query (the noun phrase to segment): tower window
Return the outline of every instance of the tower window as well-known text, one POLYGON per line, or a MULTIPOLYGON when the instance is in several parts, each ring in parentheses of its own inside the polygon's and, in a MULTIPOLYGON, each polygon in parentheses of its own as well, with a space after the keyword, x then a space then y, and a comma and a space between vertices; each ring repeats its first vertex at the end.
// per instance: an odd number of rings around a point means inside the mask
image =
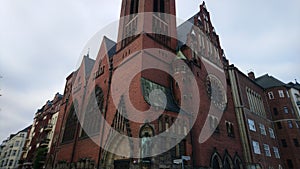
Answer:
POLYGON ((134 14, 138 13, 139 4, 139 0, 131 0, 130 9, 130 14, 134 14))
POLYGON ((165 0, 160 0, 160 11, 161 13, 165 13, 165 0))
POLYGON ((158 0, 154 0, 153 8, 153 12, 158 12, 158 0))
POLYGON ((165 13, 165 1, 167 0, 154 0, 153 8, 153 12, 156 12, 165 13))

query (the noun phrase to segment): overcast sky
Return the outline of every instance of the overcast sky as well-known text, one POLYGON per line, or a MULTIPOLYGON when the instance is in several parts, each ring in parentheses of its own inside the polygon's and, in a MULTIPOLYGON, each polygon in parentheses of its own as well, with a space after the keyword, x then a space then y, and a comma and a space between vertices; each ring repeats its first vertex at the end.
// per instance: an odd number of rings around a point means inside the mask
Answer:
MULTIPOLYGON (((90 0, 0 0, 0 76, 0 90, 0 141, 26 127, 32 123, 35 112, 45 104, 47 100, 52 100, 56 92, 63 93, 66 78, 75 68, 79 61, 80 54, 87 41, 99 30, 119 17, 121 0, 98 1, 90 0)), ((246 74, 250 70, 254 71, 257 77, 267 73, 285 82, 300 80, 300 0, 283 1, 275 0, 254 0, 250 1, 232 0, 207 0, 206 4, 211 15, 211 19, 216 31, 220 36, 221 43, 228 59, 246 74)), ((177 17, 187 19, 198 11, 202 0, 177 0, 177 17)))

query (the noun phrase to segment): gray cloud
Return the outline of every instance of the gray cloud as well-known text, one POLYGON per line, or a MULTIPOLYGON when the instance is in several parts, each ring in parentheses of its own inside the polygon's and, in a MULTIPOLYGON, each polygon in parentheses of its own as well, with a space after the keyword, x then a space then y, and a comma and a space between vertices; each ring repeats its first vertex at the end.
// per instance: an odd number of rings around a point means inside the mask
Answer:
MULTIPOLYGON (((102 1, 60 0, 47 0, 43 1, 31 0, 2 0, 0 4, 0 19, 1 23, 0 32, 0 73, 3 77, 0 81, 0 93, 4 96, 0 96, 0 139, 2 140, 10 134, 24 128, 31 123, 37 109, 43 106, 47 100, 51 100, 56 92, 63 92, 64 85, 66 76, 73 71, 78 64, 81 53, 88 40, 99 30, 108 24, 118 19, 122 0, 102 1)), ((300 39, 300 1, 294 0, 283 2, 278 0, 268 1, 255 0, 249 1, 229 0, 231 1, 206 1, 207 7, 210 12, 212 21, 218 34, 220 35, 221 43, 229 60, 245 72, 251 68, 259 75, 269 73, 287 82, 299 77, 299 68, 300 63, 298 55, 300 51, 299 43, 300 39)), ((177 17, 187 19, 199 11, 200 1, 188 1, 177 0, 177 17)))

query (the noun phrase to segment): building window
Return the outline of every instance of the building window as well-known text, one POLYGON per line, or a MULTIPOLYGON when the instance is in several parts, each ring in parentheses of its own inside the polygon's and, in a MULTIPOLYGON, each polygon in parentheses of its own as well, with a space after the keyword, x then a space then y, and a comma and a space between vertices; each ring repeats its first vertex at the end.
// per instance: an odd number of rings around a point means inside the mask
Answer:
POLYGON ((9 162, 9 166, 12 166, 13 164, 13 160, 10 160, 9 162))
POLYGON ((229 137, 234 137, 234 132, 233 123, 229 122, 226 122, 227 133, 229 137))
POLYGON ((296 121, 295 126, 296 124, 297 129, 298 128, 300 127, 300 121, 296 121))
POLYGON ((280 158, 279 151, 277 147, 273 147, 273 152, 274 150, 275 157, 279 159, 280 158))
POLYGON ((134 14, 138 13, 139 1, 140 0, 131 0, 130 13, 130 14, 134 14))
POLYGON ((77 121, 77 114, 76 116, 74 105, 72 105, 70 110, 66 121, 64 133, 62 141, 63 143, 66 142, 73 140, 75 135, 77 123, 78 119, 77 121))
POLYGON ((266 135, 266 133, 265 126, 263 124, 259 123, 259 125, 260 131, 262 135, 266 135))
POLYGON ((273 108, 273 111, 274 115, 278 115, 278 111, 277 108, 273 108))
POLYGON ((12 155, 13 156, 15 156, 17 151, 18 150, 13 150, 12 155))
POLYGON ((286 91, 286 94, 289 99, 290 97, 290 96, 288 91, 286 91))
POLYGON ((250 129, 252 131, 256 131, 256 129, 254 121, 250 119, 248 119, 249 130, 250 129))
POLYGON ((156 12, 165 13, 165 1, 163 0, 154 0, 153 5, 153 12, 156 12))
POLYGON ((281 122, 276 122, 277 127, 278 129, 282 129, 282 125, 281 122))
POLYGON ((284 98, 284 94, 283 90, 278 90, 279 96, 280 98, 284 98))
POLYGON ((292 160, 288 159, 287 160, 287 164, 289 169, 293 169, 294 167, 293 168, 293 164, 292 160))
POLYGON ((255 141, 252 141, 254 153, 257 154, 261 154, 259 143, 255 141))
POLYGON ((104 95, 102 89, 98 86, 96 86, 94 91, 95 92, 91 94, 85 113, 84 117, 83 128, 81 135, 81 137, 91 136, 94 135, 99 134, 100 130, 101 115, 103 112, 103 101, 104 95))
POLYGON ((275 137, 274 130, 271 128, 269 128, 270 137, 274 139, 275 139, 275 137))
POLYGON ((294 138, 296 139, 293 139, 294 145, 297 147, 299 147, 299 144, 298 139, 294 138))
POLYGON ((21 141, 16 141, 15 143, 15 147, 18 147, 20 142, 21 141))
POLYGON ((287 147, 287 143, 285 139, 281 139, 282 148, 283 147, 287 147))
POLYGON ((293 128, 293 124, 291 120, 289 120, 287 121, 288 125, 289 128, 293 128))
POLYGON ((269 157, 271 157, 271 153, 270 150, 269 145, 265 144, 263 144, 265 152, 265 155, 269 157))
POLYGON ((273 92, 268 92, 269 99, 274 99, 274 97, 273 92))
POLYGON ((287 107, 284 107, 283 109, 285 114, 286 113, 287 114, 289 112, 287 107))

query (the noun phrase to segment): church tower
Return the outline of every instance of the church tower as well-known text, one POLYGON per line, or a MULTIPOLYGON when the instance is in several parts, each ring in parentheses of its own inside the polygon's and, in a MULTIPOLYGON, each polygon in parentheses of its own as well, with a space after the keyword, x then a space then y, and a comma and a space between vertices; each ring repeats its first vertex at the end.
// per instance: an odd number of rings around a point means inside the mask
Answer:
MULTIPOLYGON (((117 51, 122 50, 135 40, 138 36, 142 35, 146 35, 154 41, 159 42, 163 46, 172 50, 175 50, 177 45, 176 40, 176 21, 175 0, 123 0, 122 3, 120 18, 118 40, 117 51)), ((145 48, 145 46, 141 46, 140 49, 145 48)))
MULTIPOLYGON (((179 115, 180 109, 173 97, 172 88, 173 80, 172 63, 176 57, 177 41, 176 13, 175 0, 123 0, 122 3, 116 49, 116 53, 113 57, 113 67, 111 87, 112 95, 116 98, 115 103, 118 104, 122 102, 124 108, 122 110, 127 113, 128 125, 130 128, 130 137, 146 140, 163 134, 164 141, 160 144, 149 144, 149 148, 145 148, 147 144, 142 141, 139 145, 134 144, 130 150, 132 154, 136 154, 140 153, 140 157, 136 159, 142 168, 162 168, 168 166, 167 168, 174 168, 173 160, 186 156, 191 156, 191 140, 187 134, 189 126, 187 127, 189 120, 187 116, 179 115), (180 135, 183 139, 176 138, 180 135), (133 114, 135 119, 131 119, 133 114), (161 150, 167 150, 161 153, 161 150), (146 157, 144 154, 150 154, 146 157), (123 98, 123 100, 117 98, 123 98)), ((108 116, 115 115, 113 111, 107 113, 108 116)), ((113 159, 110 161, 115 161, 118 159, 113 159)))

